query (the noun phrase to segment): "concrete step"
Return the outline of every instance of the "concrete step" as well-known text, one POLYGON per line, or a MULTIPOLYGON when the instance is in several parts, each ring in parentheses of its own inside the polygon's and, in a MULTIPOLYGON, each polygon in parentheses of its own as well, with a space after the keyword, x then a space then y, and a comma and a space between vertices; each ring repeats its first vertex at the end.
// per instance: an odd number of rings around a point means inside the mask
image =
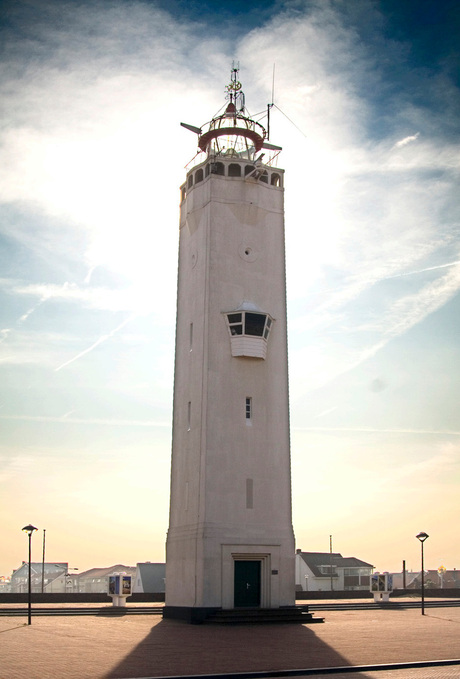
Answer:
POLYGON ((265 624, 272 623, 279 624, 283 623, 310 624, 320 623, 324 622, 324 618, 315 618, 312 613, 308 612, 308 606, 300 606, 298 607, 287 607, 272 609, 248 608, 225 610, 218 611, 209 616, 206 620, 206 624, 265 624))

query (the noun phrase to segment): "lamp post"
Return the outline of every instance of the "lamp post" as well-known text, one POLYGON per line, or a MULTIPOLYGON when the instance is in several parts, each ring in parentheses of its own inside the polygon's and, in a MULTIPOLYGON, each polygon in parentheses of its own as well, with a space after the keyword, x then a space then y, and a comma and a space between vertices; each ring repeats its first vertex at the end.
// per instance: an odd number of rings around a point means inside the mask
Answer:
POLYGON ((46 533, 46 529, 43 529, 43 539, 42 560, 42 575, 41 588, 41 592, 44 593, 45 568, 45 551, 46 533))
POLYGON ((31 584, 31 538, 34 531, 38 530, 37 528, 30 524, 21 529, 28 534, 28 625, 32 624, 31 623, 31 593, 32 589, 31 584))
POLYGON ((430 536, 425 532, 421 532, 415 536, 420 541, 421 545, 421 610, 423 616, 424 614, 424 556, 424 541, 430 536))
POLYGON ((330 579, 331 593, 333 590, 333 581, 332 562, 332 535, 330 535, 330 579))

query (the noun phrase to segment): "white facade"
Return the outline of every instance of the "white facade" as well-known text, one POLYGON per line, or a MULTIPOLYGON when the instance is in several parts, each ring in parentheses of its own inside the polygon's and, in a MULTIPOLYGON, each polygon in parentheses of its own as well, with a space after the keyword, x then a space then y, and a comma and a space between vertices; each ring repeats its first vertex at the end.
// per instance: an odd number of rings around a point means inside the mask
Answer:
POLYGON ((370 591, 370 578, 373 572, 373 566, 368 563, 354 557, 343 557, 338 553, 302 552, 299 548, 296 552, 295 569, 295 582, 297 591, 352 591, 357 590, 370 591))
POLYGON ((216 157, 209 153, 204 162, 190 170, 182 192, 180 231, 170 515, 166 557, 166 615, 169 608, 231 608, 248 605, 268 608, 294 604, 294 541, 291 514, 290 458, 285 283, 283 184, 281 170, 258 165, 265 175, 246 176, 255 168, 252 158, 216 157))

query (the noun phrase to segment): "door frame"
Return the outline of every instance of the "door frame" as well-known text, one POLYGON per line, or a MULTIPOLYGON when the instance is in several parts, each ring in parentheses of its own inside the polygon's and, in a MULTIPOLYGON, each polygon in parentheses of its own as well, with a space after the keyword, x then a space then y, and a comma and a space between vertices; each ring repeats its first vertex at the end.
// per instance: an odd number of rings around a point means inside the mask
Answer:
MULTIPOLYGON (((222 607, 225 609, 234 609, 234 561, 258 561, 261 563, 260 570, 260 608, 270 608, 273 606, 272 597, 272 581, 275 577, 275 590, 278 583, 278 575, 272 575, 273 549, 268 546, 260 545, 222 545, 222 607)), ((275 557, 275 564, 279 560, 275 557)), ((275 548, 275 552, 279 551, 275 548)))

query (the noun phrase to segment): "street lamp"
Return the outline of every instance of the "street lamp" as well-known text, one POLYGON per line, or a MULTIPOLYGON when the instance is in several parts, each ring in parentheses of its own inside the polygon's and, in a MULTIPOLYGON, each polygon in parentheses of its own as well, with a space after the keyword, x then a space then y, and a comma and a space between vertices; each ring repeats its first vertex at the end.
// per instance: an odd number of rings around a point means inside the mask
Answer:
POLYGON ((420 541, 421 545, 421 610, 423 616, 424 614, 424 556, 424 541, 430 536, 425 532, 421 532, 415 536, 420 541))
POLYGON ((31 623, 31 590, 32 592, 31 583, 31 538, 34 531, 38 530, 37 528, 30 524, 21 529, 28 534, 28 625, 32 624, 31 623))

